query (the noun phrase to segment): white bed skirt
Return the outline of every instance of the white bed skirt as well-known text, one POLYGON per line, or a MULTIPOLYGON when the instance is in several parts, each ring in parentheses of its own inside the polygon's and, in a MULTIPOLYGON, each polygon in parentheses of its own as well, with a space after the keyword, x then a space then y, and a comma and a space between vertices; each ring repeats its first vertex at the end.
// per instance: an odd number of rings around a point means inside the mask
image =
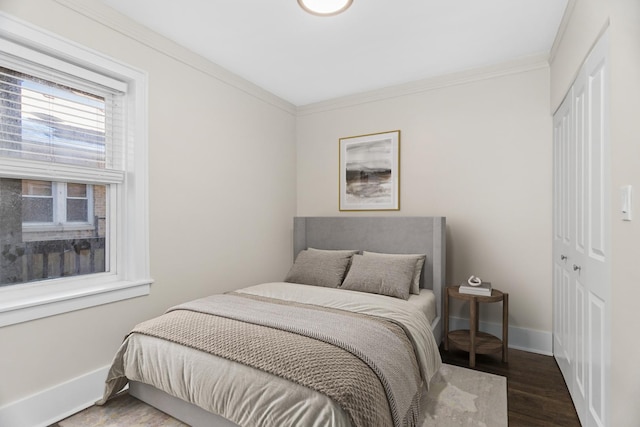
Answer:
POLYGON ((161 410, 167 414, 193 427, 239 427, 238 425, 218 415, 209 412, 197 406, 172 396, 152 386, 142 383, 134 381, 130 381, 129 386, 129 394, 150 405, 161 410))

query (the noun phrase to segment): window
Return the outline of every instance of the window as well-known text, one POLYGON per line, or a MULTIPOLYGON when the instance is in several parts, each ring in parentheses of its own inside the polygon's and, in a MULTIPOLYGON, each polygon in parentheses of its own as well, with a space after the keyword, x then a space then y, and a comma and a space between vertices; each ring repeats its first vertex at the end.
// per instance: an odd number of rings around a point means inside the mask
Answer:
POLYGON ((146 294, 150 285, 148 256, 147 215, 146 75, 126 65, 17 21, 0 12, 0 172, 0 326, 146 294))
POLYGON ((46 227, 64 229, 74 225, 84 225, 91 229, 94 224, 94 217, 106 214, 98 208, 105 205, 104 191, 99 193, 97 206, 94 210, 93 195, 93 185, 86 184, 31 180, 22 180, 22 229, 23 233, 27 231, 34 225, 40 225, 46 227))
POLYGON ((53 186, 53 182, 30 180, 22 180, 22 219, 23 223, 54 223, 54 202, 53 198, 54 194, 53 186))
POLYGON ((58 195, 58 199, 64 198, 65 202, 59 204, 61 207, 59 214, 60 222, 65 223, 70 223, 74 222, 81 223, 89 223, 89 213, 90 209, 89 198, 89 194, 92 186, 84 184, 70 183, 57 183, 61 186, 58 195))

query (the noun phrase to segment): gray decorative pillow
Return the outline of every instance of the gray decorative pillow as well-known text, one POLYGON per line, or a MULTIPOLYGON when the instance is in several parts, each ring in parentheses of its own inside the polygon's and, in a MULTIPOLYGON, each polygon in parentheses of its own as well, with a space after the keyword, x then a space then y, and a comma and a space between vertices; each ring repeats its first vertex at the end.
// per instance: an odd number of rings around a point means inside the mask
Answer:
POLYGON ((350 263, 353 251, 335 251, 313 250, 303 250, 298 254, 294 263, 287 275, 285 279, 286 282, 336 288, 342 283, 347 269, 350 263))
POLYGON ((341 287, 343 289, 359 291, 380 294, 404 299, 408 299, 416 265, 416 260, 412 258, 392 257, 378 257, 358 255, 353 255, 352 262, 349 271, 341 287))
POLYGON ((420 294, 420 278, 423 266, 426 259, 426 254, 391 254, 379 253, 363 251, 363 256, 390 257, 394 257, 407 258, 414 259, 416 263, 412 282, 410 292, 412 294, 420 294))

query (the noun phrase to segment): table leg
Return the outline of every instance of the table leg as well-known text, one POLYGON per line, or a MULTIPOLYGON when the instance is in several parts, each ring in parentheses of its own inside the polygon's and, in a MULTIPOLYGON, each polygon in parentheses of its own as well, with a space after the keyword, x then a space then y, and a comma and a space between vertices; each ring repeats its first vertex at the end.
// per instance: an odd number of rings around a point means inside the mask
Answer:
POLYGON ((475 363, 476 353, 475 354, 476 345, 475 341, 478 328, 478 306, 477 299, 473 296, 469 302, 470 309, 469 322, 470 322, 469 329, 470 342, 469 345, 469 365, 471 368, 475 367, 475 363))
POLYGON ((502 341, 503 345, 502 354, 502 361, 507 364, 508 360, 508 326, 509 298, 508 294, 504 292, 503 299, 503 319, 502 323, 503 329, 502 341))
POLYGON ((449 294, 447 289, 445 287, 444 304, 444 350, 448 352, 449 342, 448 334, 449 332, 449 294))

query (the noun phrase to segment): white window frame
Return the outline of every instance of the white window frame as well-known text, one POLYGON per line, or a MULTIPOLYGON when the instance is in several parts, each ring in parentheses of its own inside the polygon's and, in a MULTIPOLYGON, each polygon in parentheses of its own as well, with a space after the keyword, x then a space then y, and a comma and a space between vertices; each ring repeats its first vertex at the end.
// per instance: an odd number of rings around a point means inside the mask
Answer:
POLYGON ((58 222, 67 227, 78 225, 76 226, 84 225, 86 227, 92 228, 93 222, 93 185, 84 183, 86 192, 84 197, 70 197, 68 194, 68 188, 67 183, 52 182, 56 190, 54 198, 54 205, 57 213, 54 216, 54 222, 58 222), (69 221, 67 207, 69 200, 86 200, 87 203, 85 211, 86 215, 86 221, 69 221))
MULTIPOLYGON (((104 171, 105 176, 119 175, 124 183, 117 185, 111 184, 107 193, 108 205, 117 207, 109 210, 108 220, 115 228, 111 243, 111 268, 109 272, 4 286, 0 287, 0 327, 149 294, 152 281, 150 277, 148 223, 148 128, 147 114, 148 108, 148 77, 146 73, 100 53, 20 20, 0 11, 0 52, 6 52, 19 57, 27 57, 49 67, 102 84, 94 78, 102 74, 105 82, 120 81, 126 89, 125 103, 126 121, 124 172, 104 171)), ((28 176, 24 176, 24 170, 10 158, 0 158, 0 175, 5 178, 50 180, 53 172, 60 181, 83 182, 83 175, 64 165, 51 164, 39 175, 36 164, 28 176)), ((92 183, 99 184, 100 178, 92 177, 92 183)))
POLYGON ((52 185, 52 196, 21 195, 24 197, 37 198, 41 197, 52 198, 52 221, 48 222, 22 222, 22 233, 60 231, 80 231, 93 230, 94 226, 93 209, 93 185, 86 183, 86 197, 82 198, 72 197, 68 197, 67 188, 67 183, 51 181, 52 185), (83 199, 87 200, 87 221, 68 221, 67 214, 67 199, 83 199))

